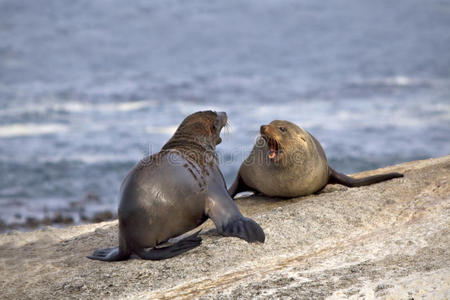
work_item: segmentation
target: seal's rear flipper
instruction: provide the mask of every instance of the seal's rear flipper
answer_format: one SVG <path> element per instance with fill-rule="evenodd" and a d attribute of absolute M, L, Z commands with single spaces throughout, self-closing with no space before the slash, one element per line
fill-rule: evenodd
<path fill-rule="evenodd" d="M 356 187 L 369 185 L 380 182 L 388 180 L 395 178 L 403 177 L 403 174 L 395 172 L 393 173 L 389 173 L 371 176 L 357 179 L 338 172 L 330 168 L 330 175 L 328 183 L 331 184 L 335 183 L 344 185 L 350 187 Z"/>
<path fill-rule="evenodd" d="M 182 239 L 173 245 L 161 248 L 153 248 L 148 250 L 144 249 L 138 249 L 134 251 L 140 258 L 148 260 L 161 260 L 170 258 L 179 255 L 200 245 L 202 240 L 198 235 L 200 230 L 187 237 Z"/>
<path fill-rule="evenodd" d="M 130 255 L 120 250 L 118 246 L 113 248 L 107 248 L 103 249 L 95 250 L 92 256 L 88 256 L 86 257 L 93 260 L 108 261 L 120 261 L 128 259 Z"/>
<path fill-rule="evenodd" d="M 260 242 L 264 243 L 265 239 L 265 235 L 263 230 L 254 220 L 241 216 L 242 217 L 233 220 L 225 224 L 221 228 L 217 228 L 219 233 L 225 236 L 232 236 L 240 238 L 245 240 L 250 243 L 255 242 Z"/>

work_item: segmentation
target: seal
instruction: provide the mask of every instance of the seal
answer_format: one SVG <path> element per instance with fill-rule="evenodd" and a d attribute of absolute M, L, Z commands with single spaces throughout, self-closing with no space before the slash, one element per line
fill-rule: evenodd
<path fill-rule="evenodd" d="M 236 179 L 229 189 L 229 193 L 233 198 L 238 192 L 249 191 L 258 192 L 268 196 L 279 197 L 295 197 L 307 195 L 321 191 L 327 184 L 336 183 L 351 187 L 355 187 L 368 185 L 398 177 L 404 177 L 399 173 L 390 173 L 355 179 L 333 170 L 328 164 L 324 150 L 318 141 L 309 133 L 292 122 L 280 120 L 274 120 L 268 125 L 261 126 L 260 135 L 247 159 L 242 163 Z"/>
<path fill-rule="evenodd" d="M 214 148 L 221 142 L 220 131 L 227 123 L 227 117 L 225 112 L 202 111 L 192 114 L 185 118 L 169 141 L 162 148 L 160 152 L 145 158 L 132 168 L 122 183 L 120 191 L 120 202 L 118 210 L 119 228 L 119 246 L 94 251 L 90 259 L 105 261 L 118 261 L 128 259 L 132 253 L 143 259 L 152 260 L 166 259 L 180 254 L 200 245 L 202 240 L 198 235 L 199 231 L 189 236 L 179 236 L 199 226 L 209 218 L 214 222 L 219 234 L 241 238 L 249 242 L 264 242 L 265 235 L 261 227 L 254 221 L 242 215 L 227 191 L 224 178 L 218 166 L 218 159 Z"/>

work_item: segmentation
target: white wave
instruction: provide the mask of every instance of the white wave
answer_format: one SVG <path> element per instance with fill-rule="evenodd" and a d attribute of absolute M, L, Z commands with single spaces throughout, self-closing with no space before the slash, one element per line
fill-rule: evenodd
<path fill-rule="evenodd" d="M 397 77 L 387 78 L 383 81 L 388 85 L 404 86 L 413 85 L 417 83 L 420 83 L 420 81 L 409 78 L 405 76 L 395 76 Z"/>
<path fill-rule="evenodd" d="M 129 111 L 138 110 L 147 107 L 151 106 L 156 103 L 153 101 L 133 101 L 135 102 L 130 102 L 118 103 L 115 107 L 116 110 L 119 111 Z"/>
<path fill-rule="evenodd" d="M 120 162 L 136 161 L 137 158 L 135 158 L 123 155 L 103 154 L 84 154 L 82 155 L 75 155 L 67 157 L 61 158 L 59 159 L 61 160 L 63 159 L 71 161 L 79 161 L 88 164 L 99 163 Z"/>
<path fill-rule="evenodd" d="M 133 101 L 114 103 L 93 104 L 74 101 L 63 103 L 41 103 L 39 104 L 27 103 L 20 106 L 8 108 L 0 111 L 0 115 L 17 115 L 23 113 L 44 113 L 51 110 L 78 113 L 95 111 L 104 112 L 125 112 L 138 110 L 153 106 L 158 102 L 153 100 L 143 100 L 141 101 Z"/>
<path fill-rule="evenodd" d="M 8 125 L 0 126 L 0 138 L 20 136 L 32 136 L 37 135 L 57 133 L 65 132 L 69 129 L 67 126 L 59 124 L 37 124 L 30 123 L 26 124 L 12 124 Z"/>
<path fill-rule="evenodd" d="M 33 157 L 29 156 L 19 157 L 14 160 L 15 162 L 23 164 L 44 163 L 76 162 L 79 162 L 87 164 L 117 163 L 136 162 L 138 161 L 147 154 L 143 152 L 142 153 L 139 152 L 135 153 L 131 153 L 122 155 L 114 154 L 95 154 L 91 153 L 71 154 L 64 154 L 64 155 L 60 153 L 55 155 L 41 155 L 38 157 Z M 0 155 L 0 161 L 11 161 L 11 157 L 4 155 Z"/>
<path fill-rule="evenodd" d="M 380 78 L 364 79 L 360 79 L 352 81 L 351 83 L 357 85 L 381 86 L 395 86 L 399 87 L 416 86 L 430 86 L 447 85 L 449 84 L 448 80 L 438 79 L 429 79 L 413 78 L 405 76 L 395 76 L 393 77 Z"/>
<path fill-rule="evenodd" d="M 170 135 L 174 134 L 178 126 L 174 125 L 170 126 L 158 126 L 160 127 L 154 126 L 150 126 L 146 127 L 145 131 L 148 133 L 153 134 L 161 134 Z"/>
<path fill-rule="evenodd" d="M 133 101 L 114 103 L 96 104 L 77 102 L 71 102 L 60 104 L 55 104 L 51 107 L 56 110 L 62 110 L 72 112 L 100 111 L 105 112 L 110 112 L 119 111 L 124 112 L 138 110 L 147 107 L 153 106 L 157 102 L 150 100 L 145 100 L 141 101 Z"/>

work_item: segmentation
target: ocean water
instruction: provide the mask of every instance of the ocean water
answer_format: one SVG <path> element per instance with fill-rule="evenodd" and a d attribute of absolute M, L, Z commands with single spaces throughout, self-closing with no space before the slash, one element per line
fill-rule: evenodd
<path fill-rule="evenodd" d="M 0 0 L 0 220 L 6 223 L 25 223 L 27 218 L 42 218 L 59 214 L 72 217 L 75 222 L 99 212 L 117 210 L 119 185 L 130 168 L 144 156 L 159 150 L 185 116 L 195 111 L 209 109 L 227 112 L 231 125 L 218 148 L 222 170 L 228 183 L 232 181 L 240 164 L 252 147 L 260 126 L 274 119 L 290 120 L 308 130 L 322 143 L 332 167 L 343 172 L 350 173 L 418 159 L 447 155 L 450 151 L 450 2 L 433 0 L 365 1 L 358 0 L 338 1 L 293 0 L 207 1 L 157 0 L 151 1 L 88 0 L 64 1 Z"/>

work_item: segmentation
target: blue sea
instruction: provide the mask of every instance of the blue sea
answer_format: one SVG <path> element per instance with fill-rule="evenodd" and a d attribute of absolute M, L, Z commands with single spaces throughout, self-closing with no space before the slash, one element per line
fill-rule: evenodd
<path fill-rule="evenodd" d="M 241 163 L 252 147 L 261 125 L 278 118 L 292 121 L 311 132 L 322 143 L 332 167 L 342 172 L 351 173 L 414 160 L 450 154 L 450 2 L 409 0 L 347 1 L 287 0 L 209 1 L 155 0 L 151 1 L 89 0 L 0 0 L 0 220 L 7 224 L 22 224 L 31 218 L 69 216 L 77 223 L 100 212 L 117 210 L 119 185 L 129 169 L 146 155 L 159 151 L 185 116 L 196 111 L 210 109 L 227 112 L 231 125 L 223 135 L 223 143 L 218 146 L 222 170 L 228 183 L 232 181 Z"/>

